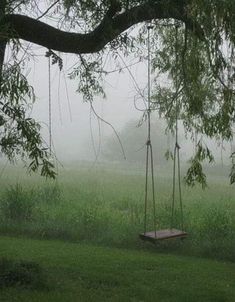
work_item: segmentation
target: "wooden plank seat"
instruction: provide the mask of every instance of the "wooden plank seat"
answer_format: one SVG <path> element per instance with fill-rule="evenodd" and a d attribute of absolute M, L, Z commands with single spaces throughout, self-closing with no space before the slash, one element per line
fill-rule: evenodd
<path fill-rule="evenodd" d="M 169 239 L 178 238 L 184 238 L 188 235 L 186 232 L 176 229 L 166 229 L 162 230 L 159 230 L 147 232 L 139 234 L 139 237 L 143 240 L 152 241 L 150 242 L 155 242 L 159 240 Z"/>

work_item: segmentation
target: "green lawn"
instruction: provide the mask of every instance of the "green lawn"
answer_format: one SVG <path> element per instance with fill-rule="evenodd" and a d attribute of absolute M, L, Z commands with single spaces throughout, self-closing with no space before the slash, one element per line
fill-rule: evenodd
<path fill-rule="evenodd" d="M 0 301 L 44 302 L 48 301 L 53 302 L 99 301 L 134 301 L 189 302 L 231 302 L 235 301 L 235 265 L 231 263 L 225 263 L 198 258 L 158 254 L 154 252 L 135 251 L 122 249 L 98 247 L 91 245 L 68 243 L 57 241 L 50 241 L 0 237 L 0 257 L 7 257 L 11 259 L 25 259 L 39 263 L 46 272 L 49 286 L 49 290 L 33 290 L 17 288 L 0 289 Z"/>

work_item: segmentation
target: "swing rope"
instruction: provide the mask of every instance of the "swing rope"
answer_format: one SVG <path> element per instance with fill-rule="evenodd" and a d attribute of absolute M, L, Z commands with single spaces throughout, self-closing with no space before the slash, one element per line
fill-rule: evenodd
<path fill-rule="evenodd" d="M 182 231 L 184 228 L 183 207 L 182 193 L 181 182 L 181 177 L 180 156 L 180 148 L 178 140 L 178 128 L 179 110 L 180 110 L 179 106 L 178 97 L 179 85 L 178 80 L 178 76 L 176 76 L 176 95 L 175 99 L 176 107 L 175 118 L 176 122 L 175 131 L 175 144 L 173 158 L 173 182 L 172 203 L 171 224 L 171 230 L 174 226 L 175 220 L 175 211 L 176 191 L 176 165 L 177 163 L 178 179 L 179 200 L 180 208 L 180 213 L 181 227 Z M 175 44 L 176 62 L 178 61 L 178 55 L 177 51 L 178 43 L 178 26 L 176 23 L 176 34 L 175 38 L 176 38 Z"/>
<path fill-rule="evenodd" d="M 177 163 L 178 178 L 178 182 L 179 198 L 180 208 L 181 222 L 181 226 L 182 230 L 184 228 L 183 209 L 183 200 L 182 195 L 181 180 L 181 176 L 180 157 L 180 147 L 178 143 L 178 133 L 177 135 L 178 130 L 178 126 L 176 126 L 176 137 L 174 150 L 173 161 L 173 192 L 172 205 L 171 224 L 171 229 L 173 228 L 175 220 L 175 209 L 176 189 L 176 165 Z M 177 119 L 177 123 L 178 125 L 178 121 Z"/>
<path fill-rule="evenodd" d="M 178 123 L 180 110 L 180 106 L 178 98 L 179 93 L 180 89 L 181 83 L 178 83 L 178 77 L 176 74 L 176 94 L 173 100 L 175 104 L 175 143 L 173 159 L 174 163 L 173 170 L 173 192 L 172 197 L 171 220 L 171 229 L 167 229 L 157 230 L 156 225 L 156 212 L 154 172 L 153 151 L 151 140 L 151 86 L 150 82 L 151 68 L 150 37 L 150 30 L 153 26 L 148 26 L 148 89 L 147 110 L 146 114 L 147 122 L 147 139 L 146 146 L 147 150 L 146 155 L 145 186 L 145 202 L 144 225 L 144 233 L 138 235 L 143 240 L 147 240 L 153 243 L 157 242 L 159 240 L 174 238 L 183 238 L 187 237 L 187 233 L 183 231 L 184 222 L 183 219 L 183 207 L 182 198 L 181 179 L 180 156 L 180 148 L 178 140 Z M 151 183 L 152 194 L 153 212 L 153 219 L 154 231 L 147 232 L 147 219 L 148 203 L 148 199 L 149 187 Z M 176 196 L 177 176 L 178 178 L 178 183 L 179 197 L 181 226 L 182 230 L 173 228 L 175 221 L 175 210 Z M 178 61 L 177 49 L 178 41 L 178 29 L 176 26 L 176 60 Z M 149 173 L 151 178 L 149 182 L 149 180 Z"/>
<path fill-rule="evenodd" d="M 48 128 L 49 132 L 49 147 L 50 155 L 52 152 L 52 116 L 51 95 L 51 63 L 50 56 L 48 56 L 48 98 L 49 96 L 48 103 L 48 118 L 49 124 Z"/>
<path fill-rule="evenodd" d="M 146 154 L 145 187 L 145 205 L 144 226 L 144 233 L 146 233 L 147 229 L 147 219 L 148 197 L 148 188 L 149 182 L 148 178 L 149 174 L 149 163 L 150 165 L 151 181 L 152 191 L 153 213 L 153 223 L 155 234 L 155 238 L 156 236 L 156 207 L 155 196 L 154 175 L 154 170 L 153 151 L 151 139 L 151 82 L 150 84 L 151 78 L 151 63 L 150 42 L 150 31 L 153 27 L 149 25 L 147 28 L 148 32 L 148 95 L 147 116 L 147 122 L 148 126 L 147 131 L 147 140 L 146 144 L 147 150 Z"/>

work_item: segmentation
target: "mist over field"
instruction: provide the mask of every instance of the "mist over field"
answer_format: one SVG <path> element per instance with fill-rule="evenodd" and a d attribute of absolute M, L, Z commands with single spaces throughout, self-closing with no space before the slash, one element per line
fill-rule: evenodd
<path fill-rule="evenodd" d="M 146 90 L 147 82 L 147 61 L 138 62 L 138 60 L 127 61 L 126 64 L 135 64 L 128 70 L 121 60 L 121 68 L 125 68 L 120 72 L 112 72 L 105 77 L 104 86 L 106 98 L 100 96 L 94 97 L 93 106 L 96 113 L 92 112 L 90 104 L 84 101 L 81 95 L 76 93 L 77 85 L 75 80 L 70 80 L 68 74 L 72 71 L 77 57 L 62 55 L 64 67 L 60 72 L 57 65 L 52 65 L 51 69 L 52 135 L 53 151 L 60 162 L 81 161 L 110 161 L 133 162 L 135 158 L 145 161 L 145 144 L 147 136 L 147 128 L 145 120 L 139 127 L 145 106 L 143 101 L 138 95 L 138 89 Z M 40 122 L 42 127 L 41 131 L 46 144 L 49 144 L 49 135 L 48 131 L 49 119 L 49 106 L 48 59 L 43 48 L 36 48 L 36 55 L 25 68 L 30 84 L 35 88 L 36 100 L 30 115 Z M 155 142 L 154 151 L 157 165 L 165 161 L 164 154 L 168 149 L 172 151 L 174 144 L 174 136 L 165 133 L 166 123 L 160 119 L 155 111 L 152 115 L 152 138 Z M 214 153 L 217 163 L 229 164 L 229 157 L 231 153 L 231 147 L 229 143 L 219 144 L 203 138 Z M 195 145 L 189 137 L 185 137 L 182 125 L 179 123 L 179 134 L 182 160 L 186 162 L 192 156 Z M 105 68 L 110 72 L 116 68 L 110 58 Z M 126 129 L 134 142 L 131 149 Z M 113 128 L 117 132 L 123 146 L 121 147 Z M 168 84 L 168 79 L 158 79 Z M 122 147 L 126 155 L 126 161 L 124 157 Z M 110 156 L 113 150 L 115 156 Z M 135 104 L 135 98 L 139 99 Z M 161 147 L 159 152 L 157 145 Z"/>

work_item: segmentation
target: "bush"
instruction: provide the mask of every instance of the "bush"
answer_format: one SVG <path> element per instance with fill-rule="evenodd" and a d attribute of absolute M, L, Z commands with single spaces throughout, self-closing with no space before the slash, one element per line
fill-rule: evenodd
<path fill-rule="evenodd" d="M 20 286 L 30 288 L 40 288 L 45 287 L 45 282 L 41 267 L 36 263 L 28 261 L 23 261 L 17 262 L 4 258 L 0 259 L 0 288 L 3 287 Z"/>
<path fill-rule="evenodd" d="M 33 211 L 34 203 L 33 196 L 33 192 L 31 191 L 25 191 L 18 183 L 15 187 L 11 186 L 10 188 L 6 190 L 1 199 L 0 207 L 3 215 L 6 219 L 9 219 L 17 221 L 27 221 L 32 220 Z"/>
<path fill-rule="evenodd" d="M 58 204 L 61 200 L 61 190 L 57 184 L 53 185 L 47 185 L 41 188 L 37 193 L 37 201 L 41 203 L 45 203 L 49 205 L 54 205 Z"/>
<path fill-rule="evenodd" d="M 220 240 L 226 238 L 231 238 L 231 234 L 233 229 L 232 212 L 232 210 L 230 210 L 224 205 L 214 205 L 214 206 L 210 208 L 203 213 L 202 220 L 200 226 L 201 230 L 200 230 L 202 235 L 206 237 L 211 241 L 215 241 Z"/>

